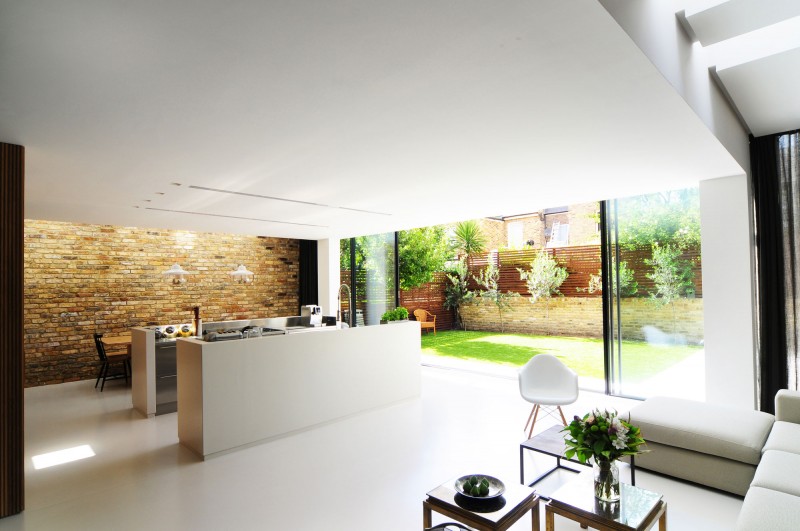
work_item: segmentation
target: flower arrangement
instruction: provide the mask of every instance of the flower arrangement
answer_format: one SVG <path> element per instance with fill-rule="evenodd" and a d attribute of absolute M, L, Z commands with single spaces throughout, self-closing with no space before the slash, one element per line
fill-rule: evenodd
<path fill-rule="evenodd" d="M 596 409 L 582 417 L 575 416 L 573 420 L 563 431 L 569 431 L 569 437 L 564 437 L 568 448 L 564 454 L 568 459 L 577 456 L 581 463 L 585 463 L 592 457 L 597 461 L 613 461 L 627 455 L 636 455 L 643 452 L 638 447 L 645 443 L 639 428 L 620 418 L 616 411 L 610 412 L 606 410 L 602 411 Z"/>
<path fill-rule="evenodd" d="M 645 443 L 639 428 L 619 418 L 617 412 L 601 411 L 596 409 L 582 417 L 575 416 L 573 421 L 562 430 L 569 432 L 569 437 L 564 437 L 567 448 L 564 455 L 570 459 L 577 456 L 581 463 L 586 463 L 590 458 L 594 458 L 594 484 L 595 496 L 603 502 L 617 502 L 620 498 L 619 474 L 617 460 L 624 455 L 634 456 L 643 452 L 639 447 Z"/>

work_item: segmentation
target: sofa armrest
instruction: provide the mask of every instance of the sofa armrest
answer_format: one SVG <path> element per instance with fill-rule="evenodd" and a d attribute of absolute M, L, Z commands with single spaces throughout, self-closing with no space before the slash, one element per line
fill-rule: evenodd
<path fill-rule="evenodd" d="M 800 424 L 800 391 L 795 391 L 784 389 L 780 389 L 775 397 L 775 402 L 776 420 Z"/>

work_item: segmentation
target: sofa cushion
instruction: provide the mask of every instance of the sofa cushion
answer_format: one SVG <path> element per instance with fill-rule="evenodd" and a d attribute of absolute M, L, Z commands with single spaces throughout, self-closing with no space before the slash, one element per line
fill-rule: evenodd
<path fill-rule="evenodd" d="M 798 516 L 800 512 L 800 497 L 769 489 L 754 486 L 750 488 L 745 498 L 736 526 L 736 531 L 795 531 L 798 527 Z"/>
<path fill-rule="evenodd" d="M 777 392 L 775 399 L 776 419 L 777 420 L 800 424 L 800 391 L 782 389 Z"/>
<path fill-rule="evenodd" d="M 800 497 L 800 483 L 798 479 L 800 475 L 800 454 L 772 450 L 764 453 L 751 484 L 751 488 L 756 486 L 791 494 Z"/>
<path fill-rule="evenodd" d="M 761 452 L 774 421 L 774 416 L 760 411 L 744 410 L 721 405 L 669 397 L 651 397 L 630 411 L 631 422 L 639 427 L 645 440 L 757 465 L 761 457 Z"/>
<path fill-rule="evenodd" d="M 792 422 L 776 421 L 773 426 L 769 436 L 763 448 L 763 452 L 770 450 L 776 450 L 800 454 L 800 424 L 790 423 Z"/>

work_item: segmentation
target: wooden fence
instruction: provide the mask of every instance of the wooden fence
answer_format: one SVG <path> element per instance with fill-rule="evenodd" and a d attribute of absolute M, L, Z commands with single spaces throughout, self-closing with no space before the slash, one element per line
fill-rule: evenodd
<path fill-rule="evenodd" d="M 598 275 L 601 268 L 601 257 L 600 244 L 546 249 L 547 253 L 557 261 L 559 265 L 567 269 L 568 276 L 559 291 L 566 297 L 600 297 L 600 292 L 589 293 L 588 288 L 591 275 Z M 472 255 L 470 262 L 470 274 L 476 276 L 489 264 L 489 259 L 499 270 L 498 288 L 502 291 L 512 291 L 527 297 L 528 293 L 524 280 L 520 279 L 518 268 L 529 269 L 529 265 L 540 249 L 524 249 L 526 250 L 502 251 L 487 256 Z M 634 278 L 640 287 L 636 297 L 648 297 L 650 291 L 654 291 L 654 283 L 646 276 L 653 269 L 645 262 L 653 257 L 650 247 L 643 247 L 633 250 L 620 250 L 620 260 L 626 262 L 628 269 L 634 271 Z M 696 297 L 702 297 L 702 283 L 700 249 L 689 249 L 681 255 L 682 259 L 689 260 L 692 264 Z M 470 289 L 481 289 L 477 282 L 471 277 Z"/>
<path fill-rule="evenodd" d="M 600 245 L 588 245 L 547 249 L 561 266 L 566 268 L 569 275 L 559 290 L 565 297 L 601 297 L 599 292 L 589 293 L 588 288 L 591 275 L 598 275 L 601 267 Z M 475 276 L 492 261 L 499 270 L 499 290 L 517 292 L 524 297 L 529 295 L 524 281 L 520 279 L 518 268 L 527 269 L 539 249 L 526 249 L 493 253 L 489 256 L 471 256 L 470 273 Z M 400 304 L 408 309 L 412 320 L 414 310 L 422 308 L 437 316 L 437 330 L 446 330 L 454 328 L 455 318 L 454 311 L 444 309 L 445 291 L 448 281 L 445 273 L 437 271 L 432 282 L 410 290 L 400 290 Z M 634 277 L 640 289 L 633 297 L 648 297 L 650 291 L 654 291 L 654 282 L 646 277 L 652 268 L 645 262 L 653 257 L 649 246 L 633 250 L 620 250 L 620 260 L 626 262 L 628 269 L 634 271 Z M 366 313 L 370 311 L 370 303 L 391 307 L 394 303 L 394 296 L 391 290 L 381 290 L 367 295 L 363 287 L 367 279 L 365 271 L 359 271 L 357 281 L 359 288 L 356 294 L 357 308 Z M 688 250 L 681 255 L 682 259 L 692 262 L 696 297 L 702 297 L 702 282 L 700 252 L 698 248 Z M 341 270 L 341 282 L 349 284 L 351 271 Z M 481 287 L 471 277 L 470 289 L 477 290 Z"/>
<path fill-rule="evenodd" d="M 444 272 L 436 272 L 432 282 L 410 290 L 401 290 L 400 295 L 400 304 L 408 309 L 410 314 L 415 310 L 419 308 L 424 309 L 437 316 L 436 321 L 437 330 L 448 330 L 454 327 L 455 318 L 452 310 L 444 309 L 445 291 L 448 281 Z"/>
<path fill-rule="evenodd" d="M 400 305 L 408 309 L 409 313 L 409 318 L 413 320 L 413 311 L 417 309 L 424 309 L 436 316 L 436 322 L 437 330 L 448 330 L 453 328 L 455 319 L 453 310 L 444 309 L 445 289 L 448 282 L 446 274 L 442 272 L 436 272 L 433 281 L 413 289 L 400 291 Z M 358 271 L 356 281 L 358 288 L 356 292 L 356 306 L 366 318 L 373 305 L 390 307 L 394 306 L 394 294 L 389 290 L 373 291 L 368 296 L 364 288 L 367 276 L 365 271 Z M 340 277 L 343 283 L 350 285 L 350 270 L 341 270 Z M 344 309 L 347 309 L 347 303 L 344 303 Z"/>

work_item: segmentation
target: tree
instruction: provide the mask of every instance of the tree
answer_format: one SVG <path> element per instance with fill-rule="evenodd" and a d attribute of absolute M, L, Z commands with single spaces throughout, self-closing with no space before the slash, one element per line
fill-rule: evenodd
<path fill-rule="evenodd" d="M 553 294 L 560 294 L 559 288 L 567 278 L 568 274 L 566 268 L 560 267 L 555 259 L 545 250 L 541 249 L 535 256 L 530 265 L 530 270 L 518 268 L 520 275 L 520 279 L 525 280 L 527 289 L 531 296 L 530 301 L 534 303 L 541 298 L 545 299 L 546 303 L 546 318 L 549 318 L 549 301 Z"/>
<path fill-rule="evenodd" d="M 448 257 L 449 248 L 444 228 L 439 226 L 414 229 L 400 232 L 398 238 L 400 288 L 404 290 L 411 289 L 433 280 L 434 272 L 445 270 L 445 263 Z"/>
<path fill-rule="evenodd" d="M 661 245 L 672 245 L 682 250 L 691 247 L 699 248 L 700 244 L 700 212 L 698 188 L 690 188 L 621 199 L 617 201 L 619 214 L 618 218 L 619 244 L 626 249 L 633 249 L 651 246 L 655 241 Z"/>
<path fill-rule="evenodd" d="M 677 246 L 669 245 L 661 246 L 654 243 L 652 253 L 652 259 L 645 260 L 647 264 L 654 269 L 646 276 L 654 282 L 656 290 L 650 294 L 653 301 L 662 306 L 670 305 L 672 309 L 673 325 L 675 321 L 675 314 L 674 301 L 686 294 L 689 289 L 693 289 L 693 273 L 691 264 L 688 260 L 680 259 L 681 251 Z"/>
<path fill-rule="evenodd" d="M 627 261 L 621 261 L 619 264 L 619 280 L 617 283 L 617 269 L 612 267 L 612 283 L 614 295 L 627 296 L 629 297 L 635 295 L 638 291 L 638 283 L 635 279 L 635 271 L 627 267 Z M 589 293 L 602 292 L 602 269 L 596 275 L 592 274 L 590 278 L 588 290 Z"/>
<path fill-rule="evenodd" d="M 469 274 L 465 259 L 460 259 L 452 269 L 446 273 L 449 282 L 445 289 L 445 296 L 444 307 L 455 311 L 456 326 L 465 330 L 466 328 L 460 313 L 461 306 L 474 298 L 474 293 L 468 287 L 468 280 Z"/>
<path fill-rule="evenodd" d="M 470 256 L 485 251 L 486 240 L 477 222 L 473 220 L 460 222 L 456 225 L 453 237 L 453 248 L 461 255 L 465 256 L 467 260 L 467 266 L 471 266 L 471 260 Z"/>
<path fill-rule="evenodd" d="M 512 291 L 502 292 L 498 289 L 499 271 L 491 262 L 487 267 L 481 270 L 478 277 L 473 277 L 484 289 L 479 291 L 479 303 L 485 300 L 492 302 L 496 306 L 499 316 L 501 328 L 501 332 L 504 332 L 503 310 L 510 308 L 510 299 L 519 297 L 519 294 Z"/>

